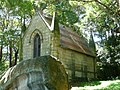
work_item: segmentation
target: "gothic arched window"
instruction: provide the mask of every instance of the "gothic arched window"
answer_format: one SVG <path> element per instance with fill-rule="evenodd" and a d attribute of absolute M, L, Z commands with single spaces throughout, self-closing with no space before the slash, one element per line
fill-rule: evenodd
<path fill-rule="evenodd" d="M 36 34 L 34 38 L 34 46 L 33 50 L 34 48 L 33 54 L 33 58 L 41 56 L 40 55 L 40 53 L 41 43 L 39 34 Z"/>

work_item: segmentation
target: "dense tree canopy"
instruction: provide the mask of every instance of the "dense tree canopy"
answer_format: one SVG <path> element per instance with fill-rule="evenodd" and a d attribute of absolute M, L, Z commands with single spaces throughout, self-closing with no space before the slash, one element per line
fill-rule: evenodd
<path fill-rule="evenodd" d="M 2 62 L 8 60 L 9 62 L 9 67 L 10 67 L 16 64 L 17 62 L 18 56 L 19 54 L 19 57 L 22 55 L 17 53 L 22 52 L 21 49 L 22 51 L 21 47 L 22 43 L 20 45 L 20 42 L 22 39 L 23 34 L 26 29 L 27 25 L 29 24 L 29 20 L 30 20 L 32 14 L 34 13 L 32 3 L 29 1 L 21 1 L 23 0 L 19 1 L 9 0 L 4 1 L 6 0 L 1 0 L 0 3 L 0 62 Z"/>

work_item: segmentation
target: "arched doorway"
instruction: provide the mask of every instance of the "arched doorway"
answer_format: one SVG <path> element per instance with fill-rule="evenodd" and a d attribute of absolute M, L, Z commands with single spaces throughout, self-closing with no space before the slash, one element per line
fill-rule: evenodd
<path fill-rule="evenodd" d="M 34 45 L 33 50 L 34 48 L 33 54 L 33 58 L 41 56 L 40 55 L 41 43 L 39 34 L 36 34 L 34 38 Z"/>

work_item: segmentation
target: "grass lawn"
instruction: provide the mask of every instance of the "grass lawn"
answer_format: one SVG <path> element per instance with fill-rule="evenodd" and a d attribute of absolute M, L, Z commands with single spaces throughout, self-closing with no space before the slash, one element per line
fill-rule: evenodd
<path fill-rule="evenodd" d="M 120 82 L 116 82 L 118 83 L 113 83 L 108 86 L 101 89 L 99 90 L 120 90 Z"/>
<path fill-rule="evenodd" d="M 84 84 L 81 83 L 79 87 L 72 87 L 71 90 L 120 90 L 120 80 L 113 80 L 109 81 L 102 81 L 88 82 L 90 83 L 86 82 L 88 83 L 82 83 Z"/>

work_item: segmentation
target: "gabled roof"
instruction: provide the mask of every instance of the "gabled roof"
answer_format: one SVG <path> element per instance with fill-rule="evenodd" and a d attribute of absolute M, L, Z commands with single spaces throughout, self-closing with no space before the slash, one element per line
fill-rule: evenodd
<path fill-rule="evenodd" d="M 89 47 L 87 42 L 84 42 L 86 41 L 82 38 L 76 33 L 71 30 L 69 30 L 71 29 L 62 25 L 60 25 L 59 29 L 60 27 L 60 43 L 63 48 L 67 48 L 81 53 L 92 56 L 96 56 L 95 55 L 90 49 L 90 47 Z"/>
<path fill-rule="evenodd" d="M 77 33 L 73 32 L 70 28 L 66 27 L 63 25 L 59 24 L 60 36 L 60 43 L 62 48 L 65 48 L 73 50 L 87 55 L 92 56 L 94 57 L 95 55 L 90 49 L 90 47 L 88 47 L 88 43 L 86 43 L 84 39 L 80 37 Z M 52 18 L 51 16 L 47 16 L 43 14 L 40 13 L 40 12 L 38 13 L 43 20 L 44 22 L 50 30 L 51 31 L 55 30 L 54 29 L 55 21 L 55 14 L 54 12 Z"/>

